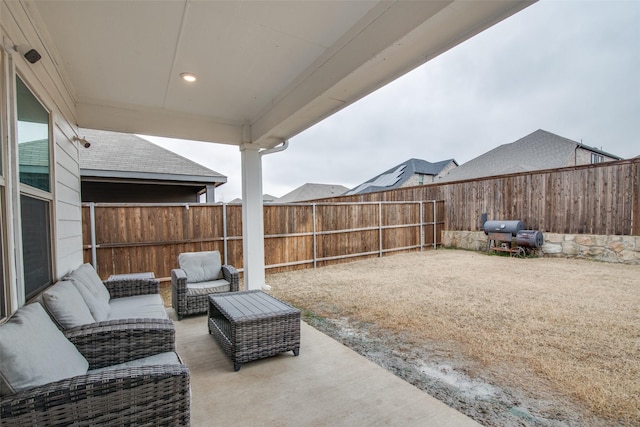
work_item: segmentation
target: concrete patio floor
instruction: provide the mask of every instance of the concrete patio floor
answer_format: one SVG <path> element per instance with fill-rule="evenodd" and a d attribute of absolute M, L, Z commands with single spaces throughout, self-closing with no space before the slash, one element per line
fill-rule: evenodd
<path fill-rule="evenodd" d="M 192 396 L 191 409 L 191 422 L 193 426 L 223 425 L 228 426 L 364 426 L 387 425 L 418 426 L 479 426 L 476 422 L 432 397 L 303 322 L 301 326 L 301 349 L 298 358 L 291 352 L 245 364 L 236 373 L 230 360 L 208 332 L 205 315 L 188 317 L 177 322 L 174 311 L 169 308 L 169 313 L 176 323 L 177 349 L 183 361 L 190 367 Z"/>

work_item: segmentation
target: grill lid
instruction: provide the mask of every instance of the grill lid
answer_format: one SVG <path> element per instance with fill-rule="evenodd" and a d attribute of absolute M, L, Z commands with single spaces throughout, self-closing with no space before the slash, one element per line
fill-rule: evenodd
<path fill-rule="evenodd" d="M 483 229 L 485 234 L 494 233 L 492 232 L 509 233 L 515 236 L 519 231 L 525 228 L 524 222 L 517 220 L 508 220 L 504 221 L 494 220 L 484 222 Z"/>

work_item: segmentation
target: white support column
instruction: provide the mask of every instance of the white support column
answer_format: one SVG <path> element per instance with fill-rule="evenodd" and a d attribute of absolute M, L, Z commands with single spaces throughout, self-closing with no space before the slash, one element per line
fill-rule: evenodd
<path fill-rule="evenodd" d="M 244 280 L 245 290 L 263 289 L 265 285 L 264 242 L 262 181 L 262 170 L 260 148 L 251 144 L 243 144 L 240 148 L 241 154 L 242 176 L 242 205 L 243 233 L 243 246 Z"/>

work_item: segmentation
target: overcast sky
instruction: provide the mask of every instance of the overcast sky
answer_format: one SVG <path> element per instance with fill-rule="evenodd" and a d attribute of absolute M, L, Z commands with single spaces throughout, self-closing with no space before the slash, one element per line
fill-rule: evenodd
<path fill-rule="evenodd" d="M 640 0 L 618 1 L 548 1 L 542 0 L 454 48 L 291 139 L 286 151 L 263 157 L 263 192 L 279 197 L 306 183 L 338 184 L 352 188 L 410 158 L 417 158 L 435 162 L 451 158 L 462 164 L 500 145 L 513 142 L 540 128 L 625 158 L 640 156 Z M 241 196 L 240 153 L 238 147 L 179 140 L 144 137 L 227 176 L 229 182 L 217 188 L 216 201 L 228 201 Z"/>

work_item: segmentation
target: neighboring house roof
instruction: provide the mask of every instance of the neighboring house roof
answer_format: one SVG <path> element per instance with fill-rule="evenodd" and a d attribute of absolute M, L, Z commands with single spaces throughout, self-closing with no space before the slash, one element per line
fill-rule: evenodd
<path fill-rule="evenodd" d="M 266 193 L 264 194 L 263 195 L 263 203 L 272 203 L 277 202 L 277 200 L 278 198 L 274 196 L 267 193 Z"/>
<path fill-rule="evenodd" d="M 419 174 L 436 176 L 442 172 L 446 167 L 452 163 L 458 166 L 454 159 L 443 160 L 439 162 L 433 163 L 424 160 L 412 158 L 400 164 L 371 179 L 349 191 L 345 195 L 361 194 L 389 190 L 401 187 L 407 181 L 415 174 Z"/>
<path fill-rule="evenodd" d="M 338 196 L 344 193 L 348 188 L 338 185 L 310 184 L 305 184 L 290 192 L 280 198 L 278 198 L 267 193 L 263 194 L 263 203 L 267 204 L 274 203 L 291 203 L 329 197 Z M 237 204 L 242 203 L 242 198 L 237 198 L 229 202 L 229 204 Z"/>
<path fill-rule="evenodd" d="M 272 203 L 277 202 L 277 197 L 273 196 L 266 193 L 264 194 L 263 195 L 263 203 Z M 228 204 L 242 204 L 242 198 L 236 198 L 227 203 Z"/>
<path fill-rule="evenodd" d="M 89 148 L 80 148 L 80 169 L 82 177 L 129 179 L 155 181 L 173 181 L 220 185 L 227 181 L 226 176 L 139 137 L 135 135 L 87 129 L 79 129 L 79 135 L 91 144 Z"/>
<path fill-rule="evenodd" d="M 482 177 L 546 169 L 560 168 L 574 164 L 576 154 L 575 149 L 580 148 L 614 159 L 622 159 L 619 157 L 557 135 L 547 131 L 540 129 L 514 142 L 501 145 L 451 170 L 446 176 L 442 177 L 441 181 L 449 181 L 471 179 Z"/>
<path fill-rule="evenodd" d="M 291 203 L 339 196 L 349 190 L 348 188 L 341 185 L 323 184 L 306 183 L 281 197 L 274 202 L 279 203 Z"/>

